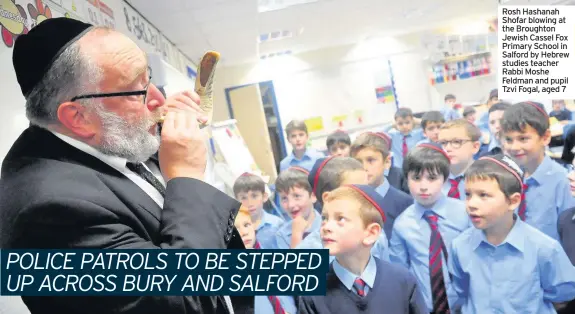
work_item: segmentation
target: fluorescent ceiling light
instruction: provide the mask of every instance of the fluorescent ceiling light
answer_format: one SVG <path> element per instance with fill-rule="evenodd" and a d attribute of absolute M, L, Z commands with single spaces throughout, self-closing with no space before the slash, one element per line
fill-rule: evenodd
<path fill-rule="evenodd" d="M 261 13 L 278 10 L 285 9 L 291 6 L 318 2 L 318 0 L 258 0 L 258 12 Z"/>
<path fill-rule="evenodd" d="M 275 41 L 293 37 L 293 32 L 288 30 L 285 30 L 281 31 L 276 31 L 268 33 L 261 34 L 258 38 L 259 43 L 262 43 L 270 41 Z"/>

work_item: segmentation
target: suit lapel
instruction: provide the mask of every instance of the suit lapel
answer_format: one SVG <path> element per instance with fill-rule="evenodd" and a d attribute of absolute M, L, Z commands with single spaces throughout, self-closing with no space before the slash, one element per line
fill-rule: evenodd
<path fill-rule="evenodd" d="M 157 220 L 159 221 L 161 217 L 161 209 L 154 200 L 137 185 L 119 171 L 99 159 L 76 148 L 63 141 L 50 132 L 37 126 L 32 126 L 23 132 L 12 147 L 5 159 L 2 165 L 2 176 L 10 175 L 11 170 L 11 160 L 16 162 L 24 158 L 41 158 L 57 160 L 87 167 L 97 172 L 97 176 L 126 204 L 131 208 L 138 207 L 142 208 Z"/>

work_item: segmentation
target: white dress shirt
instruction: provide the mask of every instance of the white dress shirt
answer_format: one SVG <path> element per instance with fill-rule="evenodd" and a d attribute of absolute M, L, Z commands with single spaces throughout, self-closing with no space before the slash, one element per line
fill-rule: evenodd
<path fill-rule="evenodd" d="M 112 156 L 104 154 L 93 147 L 85 143 L 65 135 L 52 131 L 51 132 L 56 136 L 70 145 L 80 150 L 97 158 L 120 172 L 136 184 L 158 204 L 162 209 L 163 207 L 164 199 L 157 189 L 155 188 L 149 183 L 138 175 L 131 171 L 126 167 L 127 159 L 120 157 Z M 165 187 L 166 183 L 158 169 L 155 165 L 150 165 L 150 168 L 146 163 L 142 163 L 146 168 L 153 173 Z M 224 296 L 225 301 L 230 313 L 230 314 L 234 314 L 233 307 L 229 296 Z"/>

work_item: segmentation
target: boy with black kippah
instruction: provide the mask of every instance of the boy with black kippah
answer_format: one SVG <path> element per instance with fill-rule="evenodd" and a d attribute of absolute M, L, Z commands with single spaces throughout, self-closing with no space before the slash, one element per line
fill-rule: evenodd
<path fill-rule="evenodd" d="M 321 233 L 323 245 L 335 259 L 327 276 L 327 292 L 325 296 L 307 296 L 300 298 L 298 313 L 316 313 L 320 314 L 343 313 L 347 314 L 360 313 L 387 313 L 392 314 L 407 313 L 419 314 L 428 313 L 416 280 L 406 269 L 378 259 L 370 253 L 372 247 L 380 236 L 385 219 L 383 198 L 372 187 L 364 185 L 350 185 L 340 187 L 326 194 Z"/>

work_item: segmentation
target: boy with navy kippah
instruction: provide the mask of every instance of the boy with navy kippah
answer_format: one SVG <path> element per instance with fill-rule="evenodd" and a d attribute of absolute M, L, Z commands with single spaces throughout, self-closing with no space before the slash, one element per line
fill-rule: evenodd
<path fill-rule="evenodd" d="M 391 166 L 391 160 L 389 152 L 389 137 L 383 133 L 366 132 L 357 137 L 351 147 L 351 152 L 352 156 L 361 162 L 368 175 L 369 185 L 375 188 L 378 193 L 384 198 L 386 206 L 384 208 L 387 218 L 384 227 L 384 231 L 388 240 L 391 236 L 391 232 L 394 221 L 406 208 L 413 204 L 413 198 L 407 194 L 399 190 L 390 184 L 385 175 L 385 170 Z"/>
<path fill-rule="evenodd" d="M 416 276 L 427 306 L 427 311 L 442 314 L 456 311 L 459 307 L 456 293 L 451 286 L 451 282 L 447 269 L 448 253 L 446 249 L 455 238 L 471 225 L 465 209 L 465 204 L 460 200 L 447 197 L 442 191 L 442 187 L 449 175 L 450 163 L 449 158 L 439 145 L 431 144 L 420 144 L 409 153 L 404 164 L 404 172 L 408 180 L 408 184 L 415 203 L 404 211 L 396 220 L 394 224 L 390 241 L 390 260 L 407 268 Z"/>
<path fill-rule="evenodd" d="M 405 313 L 422 314 L 428 312 L 415 278 L 405 269 L 373 257 L 370 251 L 382 232 L 382 226 L 385 220 L 385 214 L 383 210 L 384 200 L 372 187 L 364 185 L 351 185 L 340 187 L 326 194 L 325 205 L 322 216 L 321 238 L 324 246 L 335 259 L 327 276 L 327 291 L 325 296 L 306 296 L 299 298 L 298 313 L 306 314 L 341 313 L 349 314 L 360 313 L 383 313 L 394 314 Z"/>
<path fill-rule="evenodd" d="M 343 185 L 356 184 L 366 185 L 368 182 L 366 173 L 359 161 L 349 157 L 337 157 L 333 156 L 317 160 L 308 178 L 312 187 L 313 192 L 318 200 L 323 206 L 323 199 L 327 196 L 329 192 Z M 372 248 L 372 254 L 382 260 L 389 260 L 388 240 L 384 232 L 382 233 Z M 321 241 L 319 230 L 312 233 L 305 239 L 300 244 L 297 249 L 319 249 L 323 248 Z"/>
<path fill-rule="evenodd" d="M 517 217 L 515 210 L 521 202 L 523 189 L 523 171 L 509 156 L 497 155 L 479 158 L 466 172 L 467 211 L 475 228 L 468 229 L 453 241 L 450 249 L 449 270 L 452 276 L 452 285 L 463 303 L 462 313 L 482 314 L 487 313 L 535 313 L 539 314 L 556 313 L 552 302 L 565 302 L 575 298 L 575 269 L 559 243 L 535 228 L 527 224 Z"/>
<path fill-rule="evenodd" d="M 505 110 L 502 121 L 503 143 L 505 150 L 523 169 L 525 173 L 524 183 L 526 186 L 525 199 L 519 207 L 518 212 L 520 219 L 535 227 L 558 241 L 557 221 L 560 213 L 567 209 L 575 206 L 575 199 L 572 197 L 566 169 L 551 159 L 545 152 L 551 138 L 549 117 L 541 104 L 533 102 L 523 102 L 514 105 Z"/>

